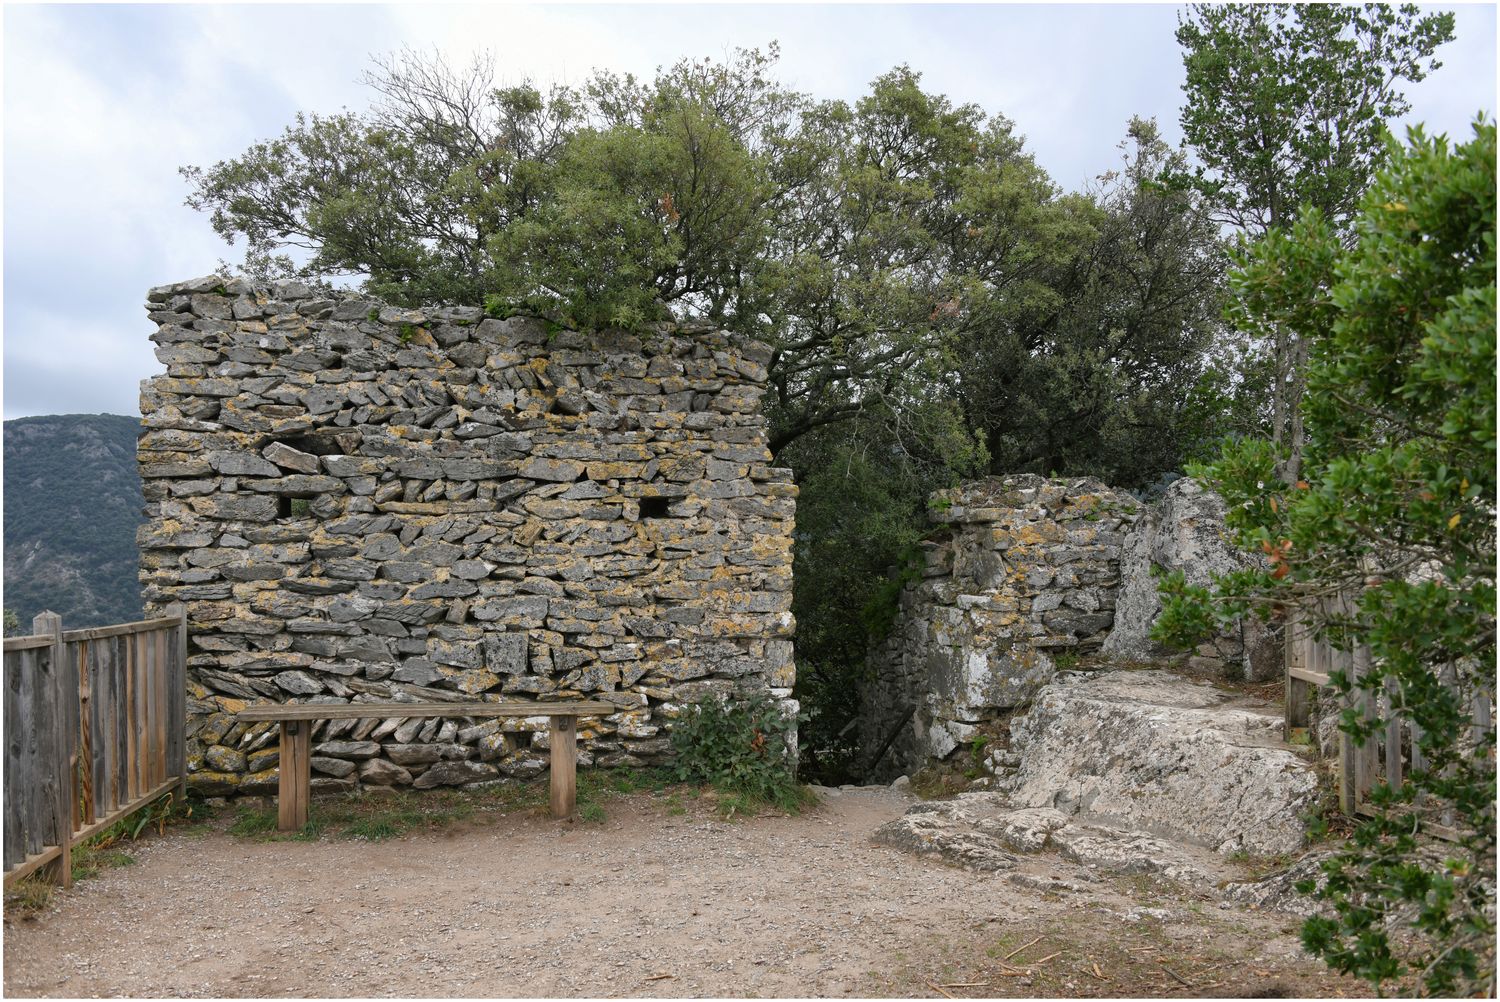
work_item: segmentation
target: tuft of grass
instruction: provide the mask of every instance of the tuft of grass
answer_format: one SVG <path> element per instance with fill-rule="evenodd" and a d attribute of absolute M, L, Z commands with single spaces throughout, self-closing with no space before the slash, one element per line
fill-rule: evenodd
<path fill-rule="evenodd" d="M 228 829 L 230 834 L 241 837 L 253 837 L 275 832 L 277 823 L 277 813 L 275 809 L 241 807 L 239 813 Z"/>
<path fill-rule="evenodd" d="M 578 811 L 578 819 L 585 823 L 603 824 L 606 816 L 603 807 L 596 801 L 579 804 Z"/>
<path fill-rule="evenodd" d="M 7 914 L 28 915 L 41 911 L 51 903 L 55 885 L 35 874 L 31 874 L 15 883 L 4 891 L 4 906 Z"/>
<path fill-rule="evenodd" d="M 92 845 L 92 840 L 75 848 L 72 854 L 72 879 L 77 881 L 93 877 L 106 870 L 132 865 L 136 862 L 134 857 L 119 849 Z"/>

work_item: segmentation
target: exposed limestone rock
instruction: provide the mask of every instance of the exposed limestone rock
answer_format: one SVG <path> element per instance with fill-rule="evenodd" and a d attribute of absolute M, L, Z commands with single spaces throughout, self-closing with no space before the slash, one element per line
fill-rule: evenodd
<path fill-rule="evenodd" d="M 1006 871 L 1018 865 L 1018 855 L 1054 850 L 1065 860 L 1083 867 L 1078 876 L 1088 881 L 1090 871 L 1113 875 L 1143 875 L 1192 887 L 1215 886 L 1236 873 L 1223 859 L 1199 847 L 1180 844 L 1143 833 L 1084 822 L 1078 816 L 1047 808 L 1012 809 L 1003 796 L 992 793 L 967 793 L 948 800 L 914 805 L 904 816 L 880 827 L 873 837 L 875 842 L 919 854 L 936 856 L 953 865 L 981 871 Z"/>
<path fill-rule="evenodd" d="M 997 780 L 996 790 L 1017 807 L 1048 807 L 1227 853 L 1239 851 L 1262 855 L 1293 852 L 1302 846 L 1307 828 L 1302 816 L 1316 801 L 1317 783 L 1312 767 L 1280 742 L 1281 718 L 1214 686 L 1159 670 L 1063 673 L 1041 693 L 1026 714 L 1011 721 L 1011 750 L 1019 763 L 1015 771 Z"/>
<path fill-rule="evenodd" d="M 976 817 L 956 801 L 940 803 L 917 804 L 901 817 L 878 828 L 872 837 L 875 842 L 921 855 L 936 855 L 953 864 L 980 871 L 1008 870 L 1016 864 L 1016 858 L 993 833 L 976 829 Z"/>
<path fill-rule="evenodd" d="M 1304 911 L 1308 905 L 1291 889 L 1297 878 L 1316 872 L 1316 862 L 1299 863 L 1284 875 L 1248 884 L 1230 857 L 1242 852 L 1260 856 L 1295 852 L 1303 845 L 1304 825 L 1300 816 L 1317 794 L 1312 770 L 1277 740 L 1280 720 L 1205 682 L 1151 670 L 1061 674 L 1042 690 L 1030 711 L 1012 721 L 1014 773 L 1000 778 L 995 791 L 963 793 L 951 799 L 915 805 L 903 817 L 878 829 L 875 841 L 978 870 L 1010 870 L 1021 855 L 1056 850 L 1059 860 L 1077 865 L 1080 880 L 1091 874 L 1141 875 L 1199 890 L 1220 889 L 1230 899 L 1283 910 Z M 1046 878 L 1066 890 L 1071 881 Z"/>
<path fill-rule="evenodd" d="M 138 451 L 149 517 L 138 537 L 147 614 L 182 600 L 189 617 L 190 757 L 195 787 L 226 794 L 274 766 L 275 731 L 235 725 L 232 715 L 252 701 L 316 702 L 601 699 L 621 711 L 580 726 L 580 759 L 648 765 L 669 758 L 673 708 L 704 692 L 764 691 L 794 713 L 790 553 L 796 490 L 789 471 L 771 467 L 765 418 L 757 411 L 772 351 L 761 343 L 705 328 L 590 332 L 555 331 L 533 318 L 491 319 L 475 308 L 397 308 L 344 292 L 328 298 L 298 281 L 268 287 L 209 276 L 150 290 L 147 304 L 164 373 L 142 383 L 143 436 Z M 546 749 L 468 720 L 318 723 L 315 789 L 444 784 L 534 775 L 547 766 Z"/>
<path fill-rule="evenodd" d="M 1224 500 L 1187 477 L 1170 484 L 1161 500 L 1144 513 L 1126 536 L 1120 564 L 1121 581 L 1113 624 L 1100 653 L 1117 659 L 1148 660 L 1175 656 L 1179 653 L 1151 639 L 1150 633 L 1161 611 L 1157 574 L 1182 570 L 1189 584 L 1208 585 L 1214 576 L 1256 566 L 1256 558 L 1233 545 L 1227 532 Z M 1187 663 L 1190 669 L 1237 678 L 1263 680 L 1277 677 L 1284 668 L 1280 627 L 1250 617 L 1193 653 Z"/>

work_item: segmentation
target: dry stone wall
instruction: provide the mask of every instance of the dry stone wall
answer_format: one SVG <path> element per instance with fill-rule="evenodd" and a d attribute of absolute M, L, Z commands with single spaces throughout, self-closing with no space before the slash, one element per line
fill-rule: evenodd
<path fill-rule="evenodd" d="M 665 328 L 645 335 L 559 331 L 531 318 L 491 319 L 475 308 L 403 310 L 351 294 L 325 295 L 294 281 L 267 287 L 211 276 L 150 290 L 147 307 L 164 373 L 142 383 L 139 459 L 149 517 L 138 536 L 148 611 L 182 600 L 189 616 L 189 782 L 206 793 L 271 792 L 276 783 L 277 743 L 273 725 L 236 724 L 231 715 L 250 701 L 494 700 L 597 699 L 619 706 L 619 713 L 580 724 L 580 761 L 605 765 L 660 762 L 671 754 L 667 731 L 685 704 L 711 693 L 766 690 L 792 713 L 791 542 L 796 489 L 787 470 L 772 468 L 760 406 L 770 349 L 708 328 Z M 541 772 L 547 763 L 543 720 L 409 719 L 325 722 L 314 736 L 315 789 L 445 785 Z"/>
<path fill-rule="evenodd" d="M 1054 676 L 1058 655 L 1096 651 L 1113 625 L 1122 543 L 1142 504 L 1091 479 L 1051 479 L 1027 474 L 983 480 L 932 495 L 929 516 L 945 532 L 925 544 L 921 575 L 904 589 L 894 629 L 871 654 L 870 682 L 862 697 L 863 762 L 873 778 L 888 778 L 950 756 L 955 749 L 1030 700 Z"/>

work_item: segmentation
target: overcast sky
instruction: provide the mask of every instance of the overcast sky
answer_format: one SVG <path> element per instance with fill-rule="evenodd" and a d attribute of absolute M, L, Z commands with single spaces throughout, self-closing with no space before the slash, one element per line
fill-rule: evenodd
<path fill-rule="evenodd" d="M 1174 6 L 459 6 L 7 6 L 4 11 L 4 417 L 56 413 L 138 413 L 138 381 L 158 372 L 142 304 L 147 287 L 212 272 L 221 259 L 238 262 L 243 251 L 219 241 L 204 216 L 182 205 L 187 189 L 176 168 L 212 164 L 280 131 L 297 112 L 366 108 L 371 93 L 358 82 L 372 55 L 408 45 L 462 60 L 481 44 L 494 52 L 501 82 L 578 83 L 596 66 L 645 75 L 684 56 L 721 56 L 733 48 L 781 42 L 780 80 L 815 97 L 857 99 L 875 76 L 903 62 L 922 73 L 926 87 L 1010 118 L 1058 185 L 1074 189 L 1113 165 L 1130 115 L 1155 116 L 1175 144 L 1182 74 Z M 1496 110 L 1495 7 L 1443 5 L 1457 12 L 1457 40 L 1439 51 L 1445 67 L 1409 92 L 1414 119 L 1462 140 L 1475 113 Z"/>

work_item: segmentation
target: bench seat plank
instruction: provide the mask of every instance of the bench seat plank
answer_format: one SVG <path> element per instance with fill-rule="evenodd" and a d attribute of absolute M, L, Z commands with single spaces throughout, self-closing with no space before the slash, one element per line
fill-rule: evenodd
<path fill-rule="evenodd" d="M 243 721 L 313 721 L 317 720 L 416 717 L 478 717 L 482 718 L 551 716 L 602 716 L 622 712 L 631 708 L 595 701 L 540 703 L 494 703 L 490 702 L 436 703 L 374 702 L 343 704 L 308 703 L 294 704 L 267 704 L 248 707 L 238 713 L 237 718 Z"/>
<path fill-rule="evenodd" d="M 576 806 L 576 730 L 578 717 L 611 715 L 628 708 L 593 700 L 543 703 L 504 702 L 426 703 L 399 702 L 264 704 L 242 709 L 236 716 L 241 721 L 278 721 L 281 729 L 281 751 L 278 786 L 278 828 L 282 831 L 298 831 L 307 824 L 310 800 L 310 771 L 312 721 L 329 719 L 411 718 L 426 717 L 549 718 L 551 761 L 550 765 L 551 807 L 554 817 L 571 818 Z"/>

